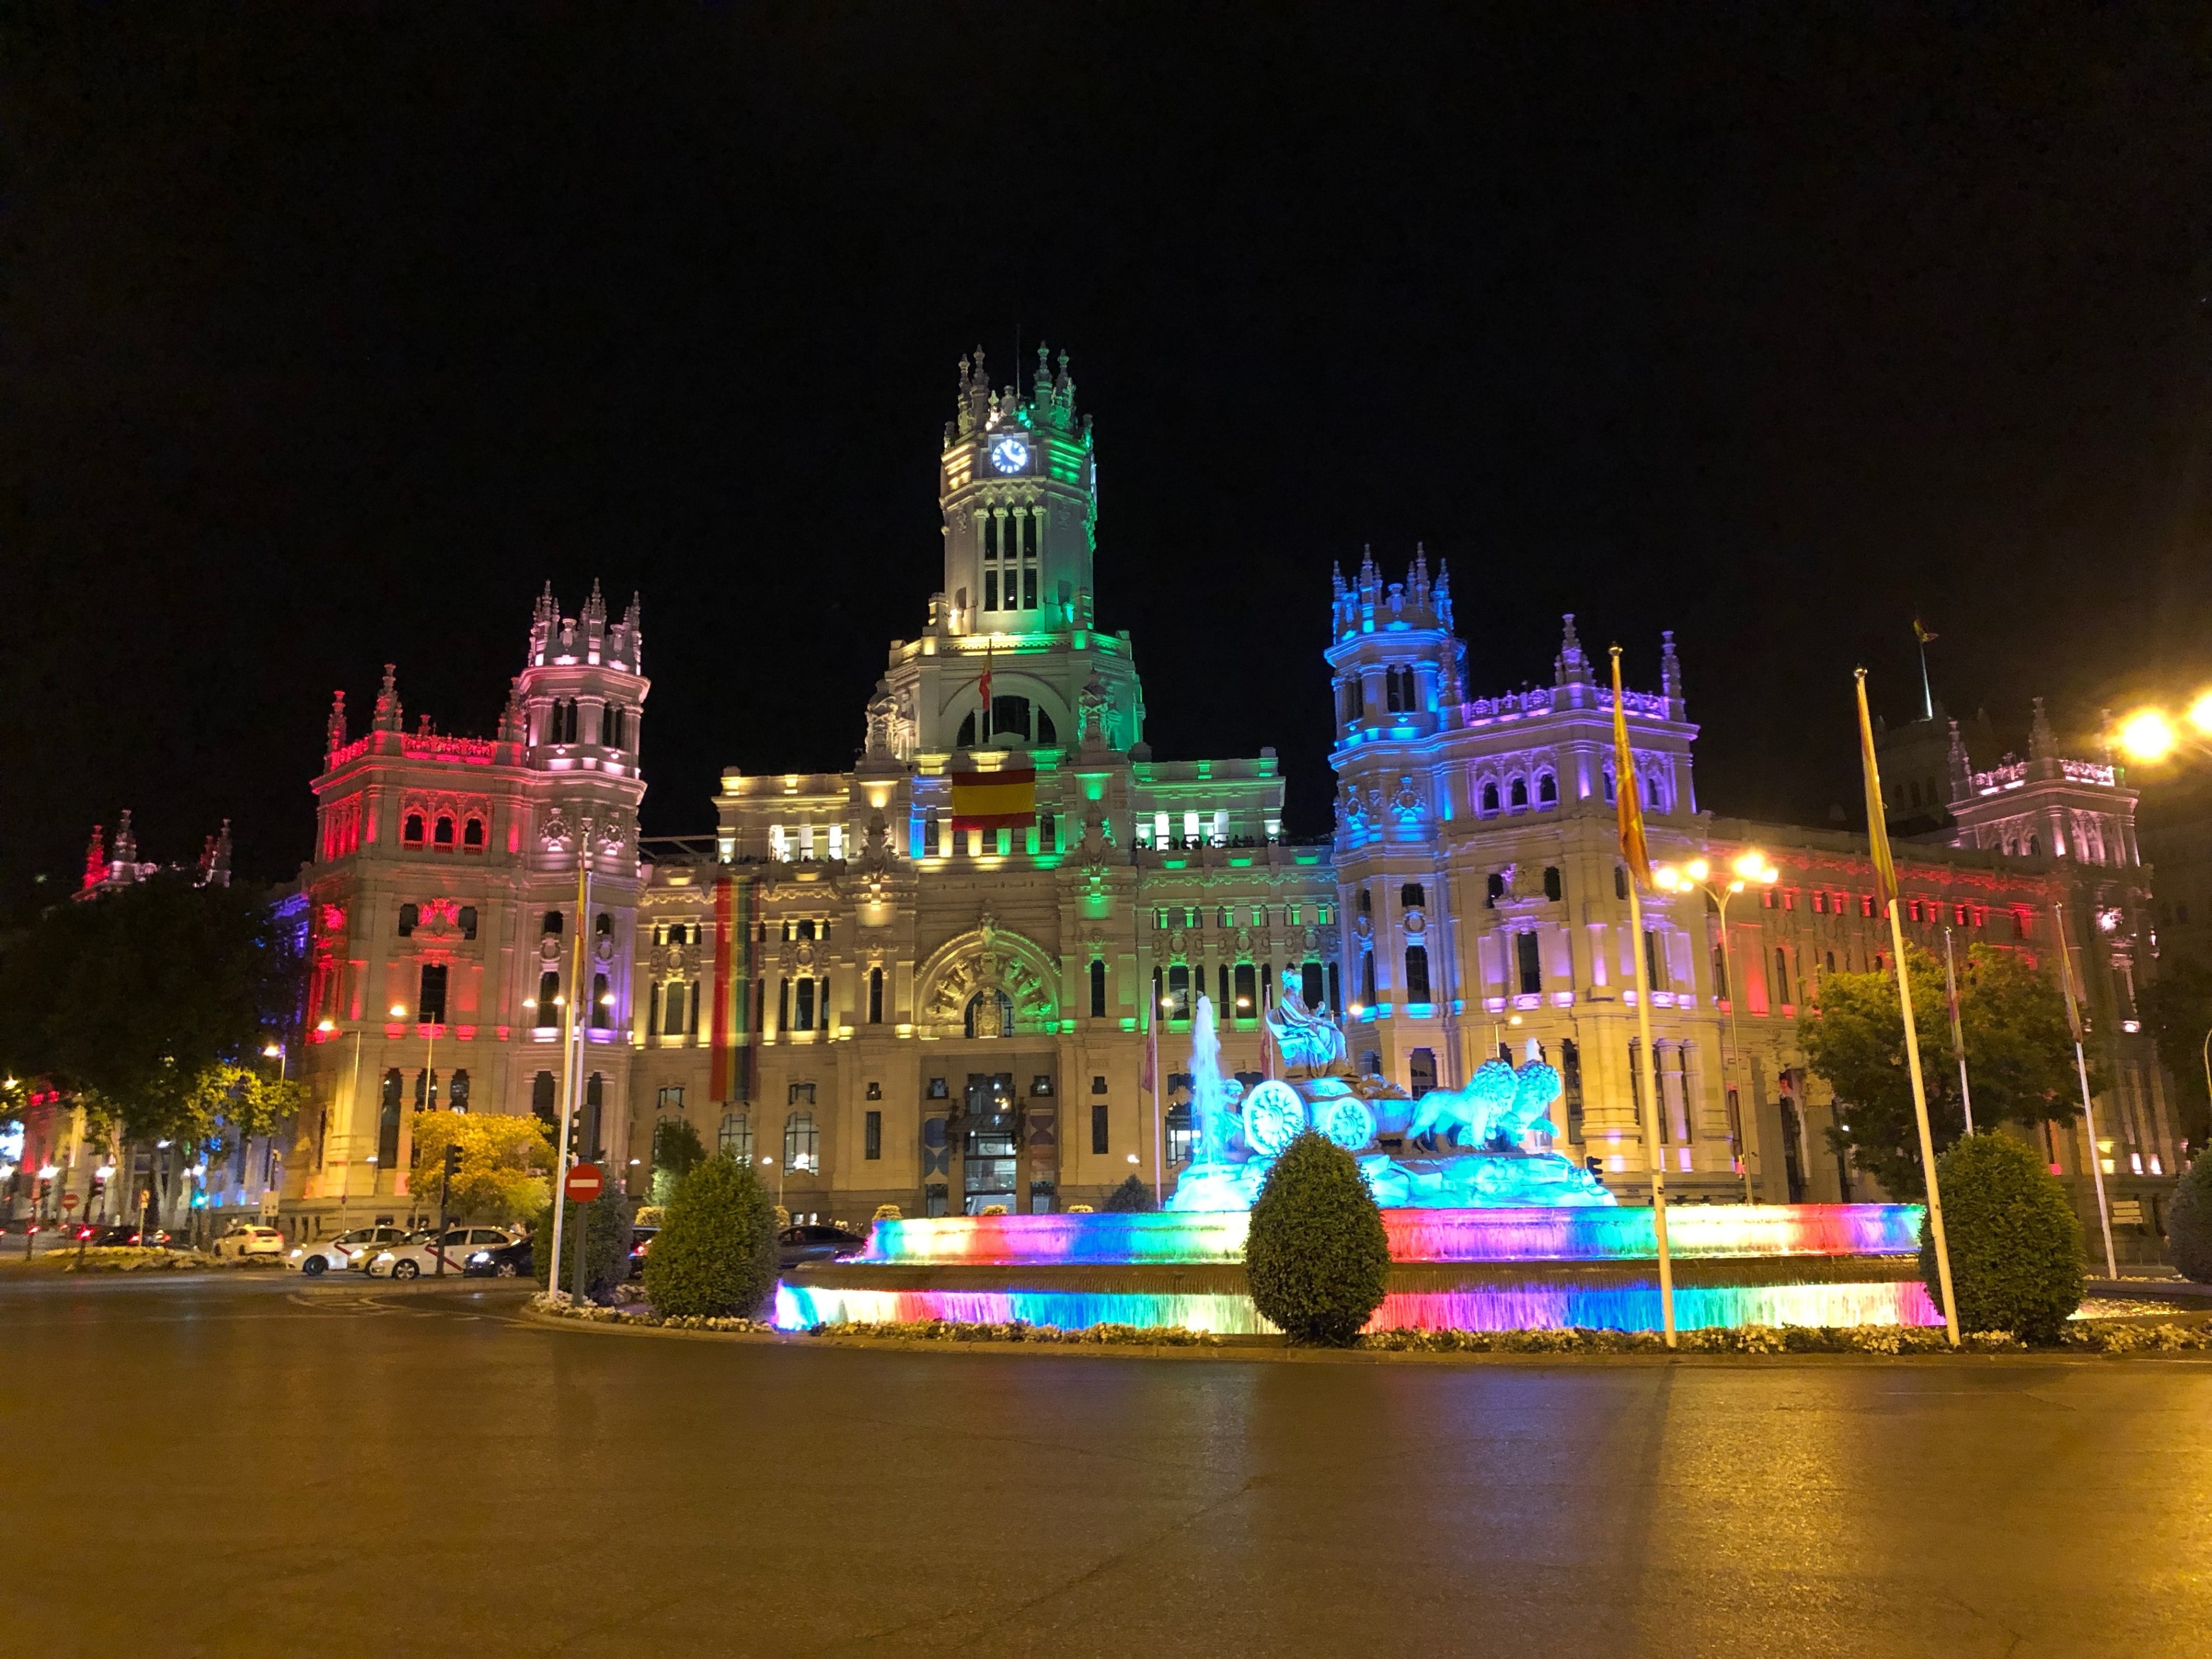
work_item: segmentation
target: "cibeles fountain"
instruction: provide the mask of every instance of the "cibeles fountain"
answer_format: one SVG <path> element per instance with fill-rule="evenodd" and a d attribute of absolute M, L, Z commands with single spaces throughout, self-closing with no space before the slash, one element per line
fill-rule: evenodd
<path fill-rule="evenodd" d="M 1192 1029 L 1193 1152 L 1164 1211 L 884 1219 L 859 1258 L 793 1270 L 776 1292 L 776 1322 L 787 1328 L 926 1319 L 1080 1328 L 1109 1323 L 1260 1336 L 1273 1329 L 1253 1304 L 1243 1261 L 1251 1210 L 1272 1166 L 1297 1136 L 1311 1127 L 1352 1154 L 1380 1208 L 1393 1266 L 1370 1329 L 1658 1328 L 1656 1212 L 1634 1175 L 1616 1194 L 1553 1145 L 1562 1079 L 1532 1044 L 1519 1065 L 1486 1059 L 1460 1087 L 1413 1094 L 1393 1081 L 1347 1067 L 1344 1032 L 1328 1011 L 1308 1008 L 1286 984 L 1267 1020 L 1281 1073 L 1246 1084 L 1222 1072 L 1214 1006 L 1201 997 Z M 1940 1322 L 1917 1275 L 1920 1206 L 1690 1205 L 1668 1209 L 1676 1321 L 1681 1326 L 1922 1324 Z"/>
<path fill-rule="evenodd" d="M 1592 1174 L 1552 1147 L 1558 1132 L 1548 1114 L 1563 1092 L 1560 1077 L 1532 1040 L 1519 1067 L 1500 1058 L 1485 1060 L 1461 1089 L 1431 1089 L 1417 1099 L 1393 1082 L 1350 1070 L 1342 1030 L 1326 1011 L 1308 1010 L 1296 989 L 1287 987 L 1266 1020 L 1285 1075 L 1246 1085 L 1222 1073 L 1214 1008 L 1209 997 L 1197 1000 L 1191 1059 L 1194 1156 L 1167 1206 L 1177 1212 L 1243 1211 L 1255 1200 L 1274 1162 L 1297 1136 L 1310 1128 L 1353 1155 L 1377 1204 L 1383 1208 L 1447 1209 L 1613 1205 L 1617 1200 Z"/>

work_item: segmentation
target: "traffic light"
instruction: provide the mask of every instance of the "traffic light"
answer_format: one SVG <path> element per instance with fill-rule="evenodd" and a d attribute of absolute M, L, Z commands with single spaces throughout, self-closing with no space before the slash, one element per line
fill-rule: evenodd
<path fill-rule="evenodd" d="M 461 1149 L 457 1145 L 447 1146 L 443 1157 L 443 1170 L 446 1178 L 449 1181 L 459 1175 L 462 1158 Z"/>

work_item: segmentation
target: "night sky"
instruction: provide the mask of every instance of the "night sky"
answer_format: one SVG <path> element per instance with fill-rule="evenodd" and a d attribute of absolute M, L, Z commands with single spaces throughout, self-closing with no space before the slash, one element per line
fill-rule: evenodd
<path fill-rule="evenodd" d="M 1973 23 L 1881 8 L 932 6 L 74 8 L 14 12 L 0 46 L 0 896 L 10 914 L 74 881 L 88 825 L 135 807 L 143 856 L 183 860 L 228 815 L 245 873 L 283 878 L 310 850 L 312 776 L 334 686 L 364 715 L 383 661 L 397 660 L 410 720 L 488 732 L 548 577 L 571 611 L 593 579 L 644 600 L 649 832 L 704 830 L 716 773 L 848 765 L 888 641 L 916 634 L 941 568 L 933 468 L 959 355 L 981 342 L 1000 384 L 1041 340 L 1065 349 L 1100 444 L 1099 619 L 1133 631 L 1159 757 L 1282 753 L 1299 834 L 1328 826 L 1328 570 L 1370 543 L 1395 576 L 1419 539 L 1449 562 L 1475 690 L 1546 680 L 1567 609 L 1593 649 L 1620 638 L 1635 684 L 1656 682 L 1659 629 L 1678 630 L 1707 808 L 1819 823 L 1856 793 L 1849 670 L 1863 660 L 1893 720 L 1917 705 L 1911 617 L 1929 622 L 1937 695 L 2023 747 L 2029 695 L 2049 696 L 2062 738 L 2083 743 L 2100 706 L 2212 680 L 2212 13 L 1992 8 Z"/>

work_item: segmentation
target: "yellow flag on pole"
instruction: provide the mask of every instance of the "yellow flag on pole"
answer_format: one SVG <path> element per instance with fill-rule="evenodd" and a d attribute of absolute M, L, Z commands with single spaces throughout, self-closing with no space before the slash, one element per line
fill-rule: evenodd
<path fill-rule="evenodd" d="M 1865 684 L 1866 669 L 1856 670 L 1857 712 L 1870 847 L 1879 902 L 1884 914 L 1898 897 L 1899 886 L 1886 829 L 1886 821 Z"/>
<path fill-rule="evenodd" d="M 1620 647 L 1611 647 L 1613 684 L 1615 795 L 1620 854 L 1634 880 L 1648 890 L 1653 886 L 1634 763 L 1626 720 L 1620 667 Z"/>

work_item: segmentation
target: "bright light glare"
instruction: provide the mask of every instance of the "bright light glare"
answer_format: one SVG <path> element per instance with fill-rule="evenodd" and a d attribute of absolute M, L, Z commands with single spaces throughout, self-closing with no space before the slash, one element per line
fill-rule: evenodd
<path fill-rule="evenodd" d="M 264 1057 L 278 1057 L 284 1052 L 280 1045 L 273 1043 L 265 1046 L 262 1053 Z"/>
<path fill-rule="evenodd" d="M 404 1005 L 394 1003 L 389 1011 L 392 1017 L 395 1018 L 404 1018 L 406 1012 Z"/>
<path fill-rule="evenodd" d="M 1692 860 L 1686 867 L 1686 873 L 1692 880 L 1704 881 L 1710 874 L 1710 866 L 1707 860 L 1701 858 Z"/>
<path fill-rule="evenodd" d="M 2129 715 L 2119 726 L 2118 736 L 2121 749 L 2131 759 L 2144 763 L 2153 763 L 2165 758 L 2175 746 L 2176 734 L 2170 721 L 2158 710 L 2147 708 Z"/>
<path fill-rule="evenodd" d="M 2187 719 L 2201 732 L 2212 735 L 2212 690 L 2208 690 L 2198 696 L 2187 712 Z"/>
<path fill-rule="evenodd" d="M 1768 866 L 1764 854 L 1757 848 L 1749 848 L 1743 853 L 1734 861 L 1733 867 L 1736 874 L 1748 879 L 1759 879 Z"/>
<path fill-rule="evenodd" d="M 336 1030 L 336 1024 L 333 1020 L 326 1018 L 319 1022 L 316 1029 L 320 1032 L 329 1033 Z"/>

